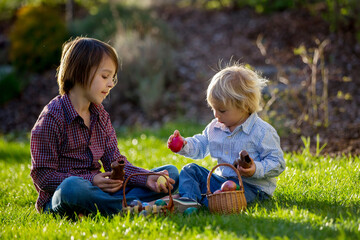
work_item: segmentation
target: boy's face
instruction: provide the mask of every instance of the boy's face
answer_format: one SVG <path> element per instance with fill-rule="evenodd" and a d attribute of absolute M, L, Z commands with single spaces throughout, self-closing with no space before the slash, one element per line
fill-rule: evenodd
<path fill-rule="evenodd" d="M 210 104 L 212 108 L 214 116 L 218 121 L 226 126 L 232 131 L 238 126 L 245 122 L 246 120 L 249 116 L 249 114 L 243 110 L 240 109 L 235 106 L 229 104 L 227 105 L 222 104 L 224 103 L 219 102 L 215 102 L 211 104 Z"/>
<path fill-rule="evenodd" d="M 93 103 L 98 105 L 101 104 L 106 97 L 110 92 L 110 91 L 114 86 L 114 82 L 113 77 L 116 71 L 116 67 L 114 63 L 111 58 L 105 55 L 98 68 L 96 72 L 95 73 L 94 78 L 87 92 L 87 97 L 89 101 Z"/>

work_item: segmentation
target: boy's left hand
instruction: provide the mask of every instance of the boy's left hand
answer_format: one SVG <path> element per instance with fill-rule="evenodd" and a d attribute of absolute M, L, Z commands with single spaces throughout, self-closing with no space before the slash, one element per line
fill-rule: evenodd
<path fill-rule="evenodd" d="M 160 187 L 158 186 L 157 181 L 157 179 L 161 176 L 157 175 L 149 175 L 147 179 L 146 186 L 153 191 L 158 192 L 163 192 L 168 193 L 168 187 L 163 184 L 160 185 Z M 175 180 L 168 178 L 168 180 L 170 184 L 170 190 L 174 189 L 173 188 L 172 184 L 175 184 Z M 169 176 L 167 169 L 156 173 L 161 173 L 166 175 Z"/>
<path fill-rule="evenodd" d="M 239 170 L 240 175 L 245 177 L 249 177 L 253 176 L 256 170 L 256 166 L 252 158 L 250 156 L 251 162 L 251 164 L 250 168 L 244 168 L 239 165 L 237 167 L 238 172 Z"/>

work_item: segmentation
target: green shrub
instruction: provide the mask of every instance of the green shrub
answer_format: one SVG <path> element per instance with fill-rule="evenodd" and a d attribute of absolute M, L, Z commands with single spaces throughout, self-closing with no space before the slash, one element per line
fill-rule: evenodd
<path fill-rule="evenodd" d="M 115 34 L 116 30 L 116 26 L 113 20 L 112 14 L 110 9 L 108 5 L 102 5 L 97 9 L 96 14 L 91 13 L 85 17 L 81 19 L 75 19 L 70 25 L 70 34 L 73 36 L 83 36 L 92 37 L 104 41 L 108 41 Z"/>
<path fill-rule="evenodd" d="M 62 43 L 68 39 L 68 35 L 65 23 L 59 13 L 53 8 L 45 6 L 25 6 L 18 11 L 16 20 L 10 34 L 11 45 L 10 50 L 10 59 L 15 67 L 21 70 L 36 72 L 40 72 L 50 67 L 56 66 L 58 64 L 61 54 Z"/>
<path fill-rule="evenodd" d="M 211 9 L 234 8 L 242 8 L 248 6 L 254 8 L 258 13 L 269 12 L 280 11 L 295 7 L 295 6 L 303 3 L 303 0 L 185 0 L 181 1 L 182 5 L 191 3 L 192 5 L 201 6 L 207 9 Z"/>
<path fill-rule="evenodd" d="M 120 21 L 124 31 L 135 31 L 139 33 L 141 37 L 143 37 L 149 34 L 156 35 L 156 37 L 171 42 L 175 41 L 173 37 L 173 33 L 169 32 L 170 31 L 166 24 L 159 20 L 153 17 L 148 9 L 141 9 L 137 7 L 126 6 L 121 4 L 116 5 L 116 9 L 119 19 L 115 19 L 114 14 L 109 4 L 103 4 L 103 5 L 98 6 L 96 13 L 91 13 L 86 17 L 82 19 L 78 19 L 73 22 L 70 27 L 70 32 L 72 36 L 84 36 L 93 37 L 105 41 L 107 41 L 113 38 L 117 32 L 116 22 Z"/>
<path fill-rule="evenodd" d="M 11 19 L 17 7 L 18 8 L 21 4 L 21 0 L 8 0 L 6 1 L 0 1 L 0 20 L 6 20 Z"/>
<path fill-rule="evenodd" d="M 17 9 L 21 8 L 24 4 L 33 5 L 39 5 L 44 4 L 54 6 L 59 6 L 60 4 L 64 4 L 64 3 L 69 1 L 67 0 L 25 0 L 27 1 L 21 0 L 0 0 L 0 21 L 3 20 L 10 20 L 15 14 Z M 92 11 L 98 7 L 100 3 L 106 1 L 104 0 L 91 0 L 93 1 L 85 0 L 75 0 L 75 4 L 81 7 L 83 7 Z"/>
<path fill-rule="evenodd" d="M 163 103 L 167 103 L 166 87 L 173 78 L 174 69 L 174 52 L 170 45 L 164 42 L 160 41 L 149 35 L 148 35 L 143 38 L 136 32 L 128 32 L 125 34 L 119 34 L 116 38 L 115 46 L 123 62 L 123 69 L 119 74 L 119 87 L 113 90 L 119 91 L 119 95 L 123 96 L 140 107 L 146 114 L 150 118 L 157 116 L 152 116 L 158 112 L 154 109 L 166 105 Z"/>
<path fill-rule="evenodd" d="M 0 105 L 2 105 L 8 101 L 19 95 L 26 83 L 23 77 L 19 76 L 11 67 L 7 66 L 0 68 Z"/>
<path fill-rule="evenodd" d="M 356 34 L 360 34 L 360 18 L 359 13 L 360 9 L 359 0 L 326 0 L 327 9 L 322 14 L 325 19 L 330 23 L 330 31 L 337 31 L 342 28 L 349 28 L 354 27 Z"/>
<path fill-rule="evenodd" d="M 98 7 L 96 14 L 90 14 L 85 19 L 77 20 L 71 25 L 71 34 L 74 36 L 84 35 L 100 39 L 104 41 L 110 41 L 117 51 L 122 62 L 122 69 L 118 76 L 119 80 L 119 84 L 113 89 L 110 99 L 112 105 L 116 105 L 123 101 L 130 102 L 143 111 L 149 119 L 155 118 L 159 111 L 154 111 L 155 107 L 164 107 L 167 103 L 168 96 L 166 88 L 173 77 L 174 69 L 174 51 L 171 45 L 176 44 L 176 35 L 171 32 L 166 24 L 158 19 L 151 15 L 151 11 L 135 7 L 125 6 L 120 4 L 115 7 L 117 11 L 114 15 L 114 7 L 112 11 L 108 3 Z"/>

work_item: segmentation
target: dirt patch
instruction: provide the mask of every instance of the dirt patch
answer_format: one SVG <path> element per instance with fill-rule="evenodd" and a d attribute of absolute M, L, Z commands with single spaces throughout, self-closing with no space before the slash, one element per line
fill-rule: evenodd
<path fill-rule="evenodd" d="M 328 92 L 330 126 L 326 128 L 314 127 L 304 123 L 300 125 L 301 133 L 292 133 L 282 137 L 282 147 L 288 151 L 296 151 L 302 147 L 303 143 L 300 136 L 310 136 L 312 144 L 316 142 L 316 134 L 320 135 L 320 144 L 328 143 L 323 152 L 333 154 L 345 153 L 360 154 L 360 148 L 360 89 L 360 81 L 358 77 L 360 73 L 360 46 L 351 34 L 351 29 L 343 29 L 337 33 L 330 33 L 328 24 L 319 16 L 314 16 L 303 10 L 286 11 L 269 15 L 258 15 L 250 9 L 244 9 L 237 11 L 207 12 L 191 9 L 178 9 L 168 8 L 160 10 L 159 14 L 179 35 L 182 45 L 178 50 L 179 56 L 178 66 L 180 78 L 184 80 L 183 100 L 188 112 L 188 117 L 195 116 L 206 119 L 211 117 L 211 113 L 204 102 L 204 98 L 200 93 L 204 93 L 209 79 L 214 73 L 213 69 L 217 66 L 219 59 L 226 61 L 232 59 L 247 63 L 264 72 L 270 80 L 278 81 L 278 71 L 277 66 L 290 69 L 297 69 L 296 73 L 288 74 L 288 78 L 294 85 L 299 84 L 311 73 L 300 57 L 294 54 L 294 50 L 302 44 L 308 49 L 317 47 L 316 39 L 320 42 L 328 39 L 329 43 L 324 50 L 329 81 Z M 266 56 L 262 55 L 256 43 L 261 35 L 262 43 L 266 49 Z M 289 111 L 281 108 L 285 104 L 274 104 L 274 110 L 280 112 Z M 338 94 L 347 94 L 352 97 L 345 99 Z M 289 122 L 298 120 L 288 118 Z"/>

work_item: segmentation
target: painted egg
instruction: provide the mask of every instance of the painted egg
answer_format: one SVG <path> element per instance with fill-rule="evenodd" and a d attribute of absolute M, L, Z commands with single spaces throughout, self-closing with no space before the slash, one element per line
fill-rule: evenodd
<path fill-rule="evenodd" d="M 133 200 L 130 204 L 131 207 L 138 206 L 140 209 L 142 206 L 142 205 L 141 201 L 137 200 Z"/>
<path fill-rule="evenodd" d="M 142 210 L 139 214 L 139 216 L 144 216 L 145 217 L 149 215 L 149 211 L 145 210 Z"/>
<path fill-rule="evenodd" d="M 198 209 L 194 207 L 190 207 L 186 209 L 183 213 L 186 217 L 187 216 L 195 214 L 198 212 Z"/>
<path fill-rule="evenodd" d="M 167 205 L 166 201 L 162 200 L 163 199 L 159 199 L 155 201 L 155 205 L 158 206 L 166 206 Z"/>

